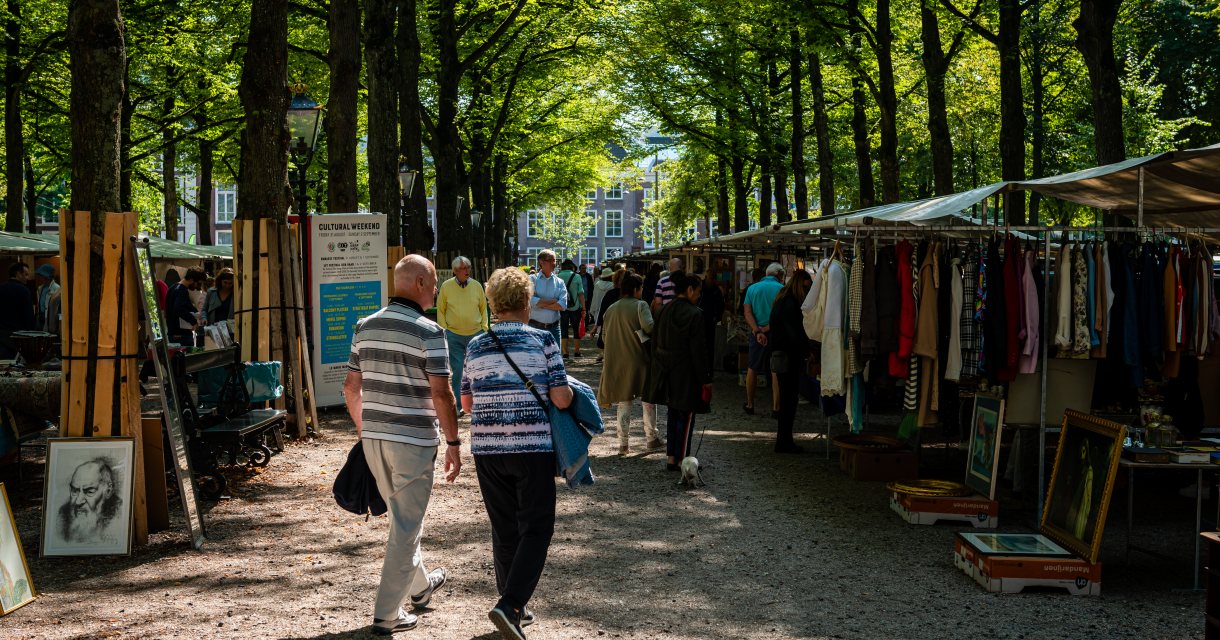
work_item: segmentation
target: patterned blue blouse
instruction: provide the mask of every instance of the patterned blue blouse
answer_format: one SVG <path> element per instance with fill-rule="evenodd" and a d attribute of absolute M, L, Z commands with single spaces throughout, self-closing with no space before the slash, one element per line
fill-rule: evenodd
<path fill-rule="evenodd" d="M 493 338 L 485 333 L 474 338 L 467 347 L 461 387 L 461 395 L 472 395 L 471 452 L 475 455 L 552 452 L 553 446 L 549 417 L 509 363 Z M 549 389 L 567 385 L 567 375 L 557 343 L 550 332 L 532 328 L 518 322 L 500 322 L 491 327 L 515 364 L 533 381 L 544 402 L 549 404 Z"/>

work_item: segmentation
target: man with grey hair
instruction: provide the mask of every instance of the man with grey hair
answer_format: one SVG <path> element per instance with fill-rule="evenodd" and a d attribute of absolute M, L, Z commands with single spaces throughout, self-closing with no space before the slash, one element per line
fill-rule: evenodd
<path fill-rule="evenodd" d="M 671 275 L 683 269 L 683 262 L 681 258 L 677 257 L 672 257 L 668 262 L 668 271 L 658 282 L 654 297 L 651 303 L 651 309 L 655 318 L 663 306 L 672 301 L 675 297 L 675 287 L 671 279 Z"/>
<path fill-rule="evenodd" d="M 82 463 L 76 467 L 69 480 L 69 499 L 59 507 L 59 533 L 65 541 L 79 543 L 113 542 L 119 535 L 117 517 L 122 506 L 122 499 L 118 491 L 113 461 L 105 457 L 99 457 Z"/>
<path fill-rule="evenodd" d="M 555 271 L 556 263 L 556 255 L 553 250 L 546 249 L 539 252 L 537 259 L 539 272 L 529 275 L 534 287 L 534 294 L 530 302 L 530 311 L 529 326 L 549 331 L 555 338 L 556 344 L 561 344 L 560 323 L 561 313 L 566 312 L 568 304 L 568 292 L 566 284 L 558 276 Z"/>
<path fill-rule="evenodd" d="M 773 262 L 767 266 L 764 278 L 748 288 L 743 305 L 745 318 L 751 330 L 748 351 L 748 367 L 746 377 L 746 401 L 743 409 L 746 414 L 754 414 L 754 398 L 757 375 L 761 374 L 765 376 L 769 370 L 769 361 L 770 351 L 767 347 L 772 306 L 776 297 L 783 286 L 784 267 L 780 264 Z M 772 375 L 772 417 L 778 416 L 779 397 L 777 379 Z"/>
<path fill-rule="evenodd" d="M 371 473 L 388 508 L 390 528 L 374 610 L 373 631 L 387 635 L 414 628 L 418 618 L 402 608 L 408 598 L 413 608 L 427 608 L 435 591 L 445 583 L 448 576 L 443 568 L 427 572 L 421 551 L 422 523 L 431 495 L 441 430 L 445 435 L 444 471 L 449 482 L 455 481 L 461 470 L 461 443 L 457 427 L 455 400 L 449 378 L 449 361 L 444 331 L 424 315 L 424 309 L 434 305 L 437 280 L 433 263 L 414 253 L 400 260 L 394 270 L 395 295 L 388 306 L 361 320 L 355 330 L 344 388 L 346 404 Z"/>
<path fill-rule="evenodd" d="M 467 348 L 471 339 L 488 329 L 488 312 L 483 286 L 476 280 L 470 277 L 471 261 L 463 256 L 459 256 L 452 261 L 453 276 L 441 285 L 436 303 L 438 324 L 444 329 L 449 352 L 452 388 L 455 398 L 459 396 L 460 385 Z M 459 417 L 462 412 L 459 408 Z"/>

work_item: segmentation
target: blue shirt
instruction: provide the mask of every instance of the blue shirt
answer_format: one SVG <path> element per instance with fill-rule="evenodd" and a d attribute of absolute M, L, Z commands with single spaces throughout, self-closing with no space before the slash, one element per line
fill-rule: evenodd
<path fill-rule="evenodd" d="M 761 327 L 769 325 L 772 308 L 775 298 L 784 286 L 775 276 L 767 276 L 749 287 L 744 304 L 750 305 L 756 324 Z"/>
<path fill-rule="evenodd" d="M 504 321 L 490 328 L 500 340 L 512 361 L 534 384 L 547 409 L 542 408 L 535 397 L 506 359 L 506 355 L 487 332 L 474 338 L 467 347 L 461 386 L 461 395 L 472 395 L 471 452 L 475 455 L 545 452 L 554 452 L 551 427 L 549 389 L 568 385 L 568 380 L 558 345 L 550 332 L 525 326 L 520 323 Z"/>
<path fill-rule="evenodd" d="M 529 276 L 534 285 L 534 295 L 531 299 L 530 304 L 531 308 L 530 315 L 531 320 L 545 324 L 551 324 L 559 321 L 560 316 L 559 312 L 551 309 L 542 309 L 537 306 L 540 300 L 556 300 L 561 307 L 567 308 L 568 292 L 565 284 L 554 271 L 548 279 L 540 272 Z"/>

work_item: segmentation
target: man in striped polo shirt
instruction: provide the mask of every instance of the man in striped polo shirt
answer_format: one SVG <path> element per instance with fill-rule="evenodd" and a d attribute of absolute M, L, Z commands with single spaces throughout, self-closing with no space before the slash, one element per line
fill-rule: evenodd
<path fill-rule="evenodd" d="M 422 313 L 435 301 L 437 277 L 433 264 L 414 253 L 403 258 L 394 269 L 395 296 L 385 308 L 360 321 L 355 331 L 344 389 L 346 403 L 373 477 L 389 509 L 390 529 L 374 613 L 374 631 L 387 634 L 414 628 L 418 618 L 401 607 L 409 597 L 413 608 L 427 607 L 435 590 L 446 582 L 444 569 L 425 570 L 421 549 L 422 523 L 431 495 L 437 449 L 440 443 L 438 424 L 446 439 L 444 470 L 448 481 L 453 482 L 461 470 L 460 442 L 444 331 Z"/>
<path fill-rule="evenodd" d="M 654 317 L 659 314 L 661 308 L 675 299 L 676 295 L 675 286 L 672 276 L 676 273 L 681 272 L 683 268 L 683 262 L 681 258 L 673 257 L 668 262 L 668 273 L 658 281 L 656 292 L 651 303 L 651 307 Z"/>

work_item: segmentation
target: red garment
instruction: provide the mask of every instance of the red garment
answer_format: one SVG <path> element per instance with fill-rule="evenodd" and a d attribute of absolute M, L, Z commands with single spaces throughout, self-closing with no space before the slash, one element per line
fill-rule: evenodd
<path fill-rule="evenodd" d="M 1009 236 L 1005 242 L 1005 251 L 1003 271 L 1005 308 L 1005 360 L 998 373 L 999 381 L 1010 382 L 1016 379 L 1021 349 L 1020 332 L 1021 312 L 1020 279 L 1018 265 L 1021 259 L 1020 243 L 1015 237 Z"/>
<path fill-rule="evenodd" d="M 895 378 L 904 379 L 908 377 L 910 372 L 910 356 L 913 348 L 916 330 L 916 306 L 914 296 L 914 279 L 912 262 L 913 246 L 908 240 L 902 240 L 896 247 L 897 279 L 899 286 L 900 303 L 898 329 L 898 351 L 889 354 L 889 375 Z"/>
<path fill-rule="evenodd" d="M 159 307 L 163 312 L 165 309 L 165 303 L 169 287 L 163 280 L 155 280 L 155 287 Z"/>

